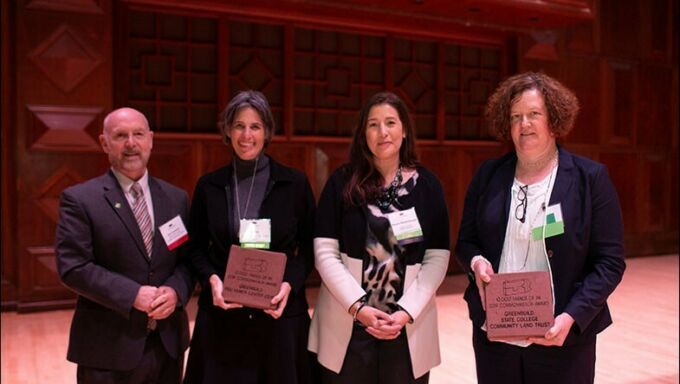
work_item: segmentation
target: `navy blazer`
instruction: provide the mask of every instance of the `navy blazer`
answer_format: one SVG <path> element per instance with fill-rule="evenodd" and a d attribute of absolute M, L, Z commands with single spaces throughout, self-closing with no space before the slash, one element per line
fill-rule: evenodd
<path fill-rule="evenodd" d="M 139 227 L 123 191 L 113 173 L 109 171 L 104 175 L 64 190 L 61 196 L 59 221 L 57 226 L 55 251 L 58 271 L 63 283 L 79 295 L 71 327 L 67 358 L 72 362 L 88 367 L 112 370 L 131 370 L 139 364 L 146 342 L 147 314 L 132 307 L 141 285 L 170 286 L 177 292 L 178 307 L 168 318 L 158 321 L 157 325 L 164 347 L 173 358 L 182 359 L 189 342 L 188 316 L 184 308 L 190 297 L 194 284 L 188 268 L 184 263 L 185 245 L 169 251 L 157 227 L 179 215 L 186 224 L 189 211 L 188 197 L 185 191 L 154 177 L 148 178 L 154 213 L 154 231 L 152 257 L 148 258 Z"/>
<path fill-rule="evenodd" d="M 553 279 L 556 315 L 567 312 L 574 318 L 575 323 L 565 341 L 565 346 L 594 340 L 595 335 L 612 323 L 606 300 L 621 280 L 625 269 L 623 239 L 623 221 L 617 193 L 604 165 L 580 156 L 574 155 L 559 146 L 559 166 L 549 205 L 561 204 L 565 233 L 544 239 Z M 498 271 L 511 203 L 511 192 L 517 160 L 516 154 L 511 152 L 500 158 L 489 160 L 482 164 L 474 176 L 467 191 L 456 249 L 457 258 L 471 280 L 464 296 L 468 304 L 469 314 L 475 327 L 481 327 L 485 320 L 485 315 L 470 266 L 471 258 L 480 254 L 492 263 L 494 271 Z"/>

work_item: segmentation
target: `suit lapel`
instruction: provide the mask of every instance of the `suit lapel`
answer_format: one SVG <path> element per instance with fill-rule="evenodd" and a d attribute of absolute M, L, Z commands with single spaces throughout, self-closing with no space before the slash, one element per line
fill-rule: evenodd
<path fill-rule="evenodd" d="M 104 182 L 104 194 L 105 198 L 132 238 L 138 249 L 144 257 L 144 258 L 148 260 L 140 229 L 129 204 L 117 180 L 110 170 Z"/>
<path fill-rule="evenodd" d="M 553 205 L 559 203 L 567 201 L 567 197 L 572 193 L 571 190 L 576 180 L 574 176 L 574 167 L 573 160 L 570 154 L 563 150 L 560 150 L 558 168 L 552 193 L 549 201 L 549 205 Z"/>
<path fill-rule="evenodd" d="M 490 200 L 489 206 L 499 207 L 499 211 L 492 211 L 492 213 L 500 215 L 500 220 L 493 220 L 499 224 L 494 232 L 495 240 L 490 244 L 494 244 L 493 255 L 498 255 L 494 259 L 494 267 L 497 271 L 506 234 L 508 218 L 510 214 L 509 212 L 511 204 L 511 190 L 514 178 L 516 160 L 516 156 L 508 159 L 499 167 L 496 177 L 492 178 L 489 191 L 497 191 L 497 195 L 488 197 Z"/>

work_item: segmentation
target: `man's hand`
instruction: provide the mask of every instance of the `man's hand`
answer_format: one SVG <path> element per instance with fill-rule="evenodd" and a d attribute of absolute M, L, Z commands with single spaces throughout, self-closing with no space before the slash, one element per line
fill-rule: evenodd
<path fill-rule="evenodd" d="M 168 286 L 162 286 L 157 289 L 158 294 L 151 304 L 152 309 L 148 315 L 152 318 L 158 320 L 165 319 L 173 313 L 177 305 L 178 300 L 176 292 L 174 289 Z"/>
<path fill-rule="evenodd" d="M 527 340 L 538 345 L 551 346 L 562 346 L 574 322 L 574 320 L 572 316 L 565 312 L 556 317 L 553 325 L 542 338 L 530 338 Z"/>
<path fill-rule="evenodd" d="M 222 294 L 223 290 L 223 284 L 220 278 L 215 274 L 210 276 L 209 280 L 211 287 L 213 301 L 213 305 L 214 305 L 225 310 L 244 307 L 240 304 L 234 303 L 229 303 L 225 301 Z"/>
<path fill-rule="evenodd" d="M 289 283 L 284 281 L 281 285 L 280 290 L 277 295 L 272 298 L 271 303 L 276 308 L 272 309 L 267 309 L 263 311 L 268 314 L 274 318 L 274 319 L 278 319 L 282 314 L 287 304 L 288 299 L 292 288 Z"/>
<path fill-rule="evenodd" d="M 158 293 L 158 288 L 153 286 L 143 285 L 139 289 L 134 301 L 133 306 L 136 309 L 143 312 L 148 313 L 153 309 L 152 304 L 153 300 L 157 297 Z"/>

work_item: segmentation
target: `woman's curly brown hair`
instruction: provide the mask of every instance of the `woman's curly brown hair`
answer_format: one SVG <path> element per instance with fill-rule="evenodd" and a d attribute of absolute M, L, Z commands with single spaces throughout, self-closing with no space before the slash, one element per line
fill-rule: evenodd
<path fill-rule="evenodd" d="M 556 80 L 543 73 L 527 72 L 506 78 L 490 97 L 485 108 L 485 117 L 489 125 L 490 132 L 502 141 L 511 141 L 511 107 L 517 101 L 524 91 L 535 89 L 542 93 L 548 116 L 548 127 L 554 133 L 556 138 L 566 136 L 572 129 L 579 110 L 579 102 L 573 92 Z"/>

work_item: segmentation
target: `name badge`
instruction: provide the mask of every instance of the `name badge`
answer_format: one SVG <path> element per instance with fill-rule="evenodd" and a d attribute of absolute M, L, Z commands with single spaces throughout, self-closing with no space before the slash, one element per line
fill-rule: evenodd
<path fill-rule="evenodd" d="M 424 239 L 422 230 L 416 213 L 414 207 L 406 210 L 394 212 L 386 214 L 398 243 L 404 245 L 421 241 Z"/>
<path fill-rule="evenodd" d="M 267 249 L 270 247 L 271 239 L 271 219 L 240 219 L 239 238 L 242 248 L 254 248 Z"/>
<path fill-rule="evenodd" d="M 543 239 L 545 233 L 545 238 L 556 236 L 565 233 L 564 225 L 560 203 L 546 207 L 545 230 L 543 225 L 532 229 L 532 240 L 539 240 Z"/>
<path fill-rule="evenodd" d="M 159 227 L 159 230 L 169 250 L 173 250 L 188 240 L 188 233 L 180 216 L 180 215 L 175 216 L 175 217 Z"/>

